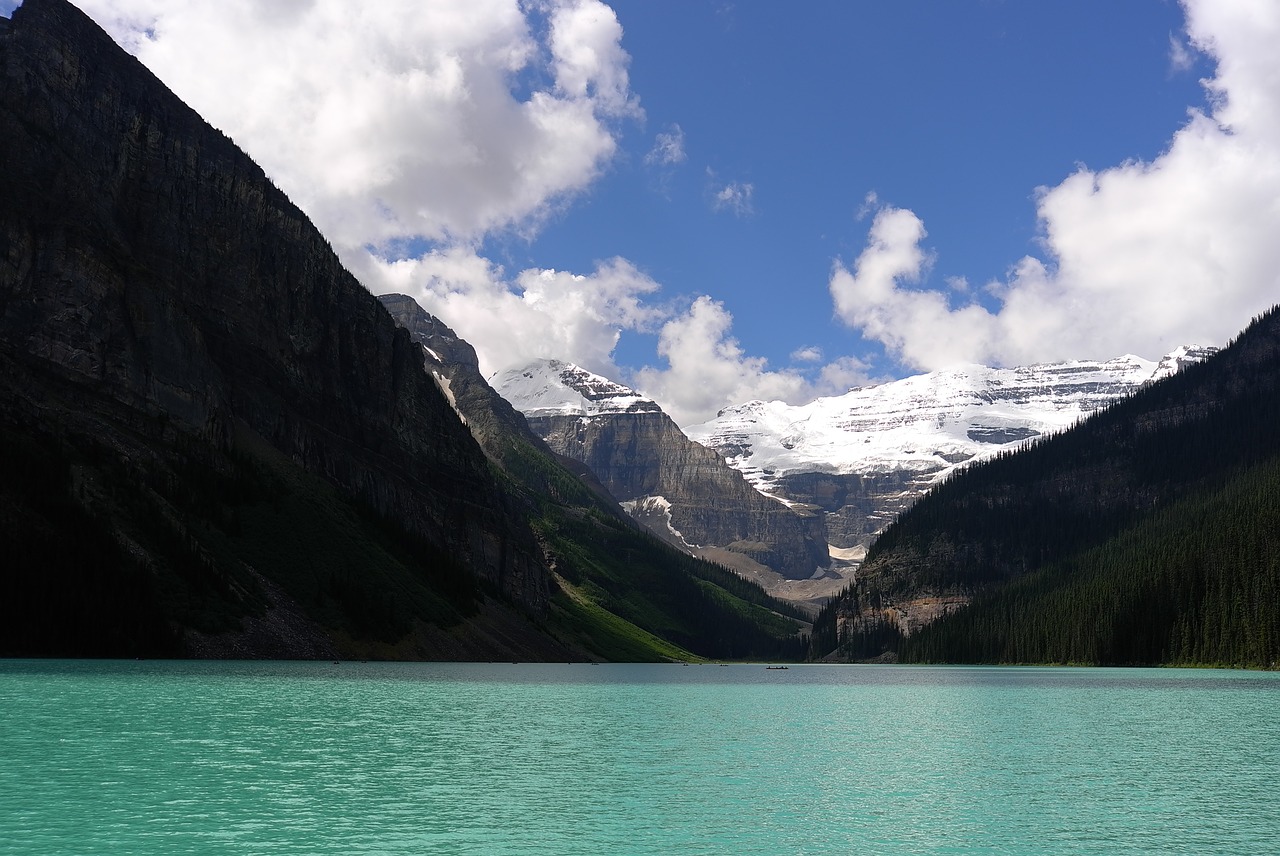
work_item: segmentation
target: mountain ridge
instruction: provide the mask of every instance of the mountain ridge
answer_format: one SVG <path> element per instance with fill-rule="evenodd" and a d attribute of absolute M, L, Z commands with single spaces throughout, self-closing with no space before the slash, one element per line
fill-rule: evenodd
<path fill-rule="evenodd" d="M 632 514 L 627 514 L 587 465 L 553 451 L 529 426 L 527 419 L 482 378 L 474 349 L 408 295 L 388 294 L 378 298 L 423 349 L 428 367 L 493 462 L 518 486 L 532 493 L 529 501 L 535 506 L 534 525 L 554 573 L 552 621 L 570 630 L 585 623 L 594 625 L 593 636 L 609 632 L 616 620 L 603 624 L 592 617 L 591 608 L 606 610 L 648 632 L 679 641 L 687 650 L 706 655 L 775 656 L 784 651 L 798 651 L 801 643 L 788 619 L 808 620 L 807 612 L 769 597 L 763 589 L 718 565 L 676 553 L 674 547 L 662 542 Z M 592 394 L 585 404 L 599 412 L 601 398 L 614 398 L 604 409 L 626 413 L 629 406 L 618 406 L 618 398 L 635 398 L 629 389 L 559 366 Z"/>
<path fill-rule="evenodd" d="M 964 464 L 981 460 L 1038 437 L 1066 429 L 1090 413 L 1215 351 L 1211 348 L 1186 345 L 1156 362 L 1129 355 L 1106 361 L 1067 361 L 1004 369 L 970 365 L 900 379 L 799 405 L 756 400 L 722 410 L 714 420 L 685 428 L 690 438 L 717 450 L 764 494 L 821 508 L 827 513 L 829 543 L 838 548 L 868 547 L 871 538 L 930 487 Z"/>

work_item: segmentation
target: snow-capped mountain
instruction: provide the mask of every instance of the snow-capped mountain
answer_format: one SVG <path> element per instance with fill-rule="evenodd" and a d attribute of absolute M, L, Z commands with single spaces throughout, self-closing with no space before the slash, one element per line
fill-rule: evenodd
<path fill-rule="evenodd" d="M 524 367 L 499 372 L 489 379 L 490 385 L 518 410 L 528 417 L 570 416 L 589 417 L 608 414 L 649 412 L 661 412 L 658 404 L 627 387 L 568 363 L 552 359 L 535 361 Z"/>
<path fill-rule="evenodd" d="M 556 452 L 585 464 L 634 518 L 668 541 L 753 575 L 767 568 L 788 579 L 807 579 L 821 573 L 830 562 L 823 518 L 807 508 L 793 508 L 759 493 L 715 452 L 689 439 L 655 402 L 622 385 L 568 363 L 541 359 L 521 368 L 500 372 L 491 377 L 490 385 L 525 416 L 530 428 Z"/>
<path fill-rule="evenodd" d="M 828 513 L 828 542 L 844 549 L 864 544 L 925 490 L 960 465 L 1011 449 L 1035 437 L 1063 429 L 1142 386 L 1205 358 L 1216 349 L 1193 346 L 1179 348 L 1157 363 L 1130 355 L 1103 362 L 1073 361 L 1004 369 L 972 365 L 918 375 L 797 406 L 757 400 L 722 410 L 715 419 L 685 429 L 691 438 L 717 450 L 760 491 L 789 503 L 814 504 Z"/>

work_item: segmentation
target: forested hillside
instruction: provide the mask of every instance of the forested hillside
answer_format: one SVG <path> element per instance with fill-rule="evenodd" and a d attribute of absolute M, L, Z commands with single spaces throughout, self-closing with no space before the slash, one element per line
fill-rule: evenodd
<path fill-rule="evenodd" d="M 1205 664 L 1275 668 L 1280 665 L 1280 467 L 1279 456 L 1234 477 L 1220 489 L 1203 491 L 1145 516 L 1141 522 L 1096 547 L 1051 564 L 977 599 L 966 609 L 936 621 L 906 639 L 900 651 L 902 660 L 916 662 L 1166 664 Z"/>
<path fill-rule="evenodd" d="M 1001 458 L 963 471 L 922 499 L 874 543 L 856 585 L 826 608 L 815 629 L 815 653 L 842 646 L 845 655 L 862 659 L 893 649 L 905 657 L 933 660 L 1023 662 L 1270 662 L 1272 642 L 1244 643 L 1243 639 L 1274 637 L 1276 566 L 1253 558 L 1273 552 L 1276 509 L 1280 499 L 1273 473 L 1280 443 L 1280 314 L 1274 309 L 1259 318 L 1222 353 L 1144 389 L 1068 431 Z M 940 594 L 974 599 L 972 605 L 901 642 L 900 604 Z"/>

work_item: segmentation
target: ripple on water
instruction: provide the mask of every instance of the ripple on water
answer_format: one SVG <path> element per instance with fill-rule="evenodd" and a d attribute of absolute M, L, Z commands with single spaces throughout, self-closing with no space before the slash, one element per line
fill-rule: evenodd
<path fill-rule="evenodd" d="M 803 667 L 769 673 L 758 667 L 279 663 L 108 663 L 7 661 L 0 671 L 0 853 L 118 852 L 405 853 L 1072 853 L 1264 853 L 1280 836 L 1280 675 L 1234 672 L 1059 669 L 970 669 Z"/>

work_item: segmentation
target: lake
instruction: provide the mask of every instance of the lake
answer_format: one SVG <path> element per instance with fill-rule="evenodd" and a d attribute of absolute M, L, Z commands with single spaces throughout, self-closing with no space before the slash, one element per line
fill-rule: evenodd
<path fill-rule="evenodd" d="M 676 665 L 0 661 L 0 853 L 529 854 L 1256 854 L 1280 852 L 1280 674 L 1206 670 L 846 666 Z"/>

